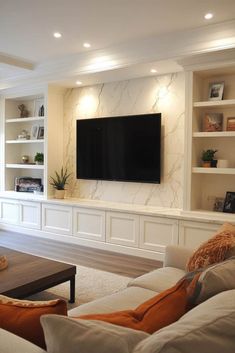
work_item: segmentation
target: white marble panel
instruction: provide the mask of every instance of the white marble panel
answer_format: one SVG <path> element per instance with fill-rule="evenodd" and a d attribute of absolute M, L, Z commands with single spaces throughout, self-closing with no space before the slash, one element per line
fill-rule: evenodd
<path fill-rule="evenodd" d="M 64 163 L 73 175 L 67 194 L 73 197 L 136 204 L 177 208 L 182 208 L 183 188 L 183 164 L 184 134 L 185 80 L 184 73 L 177 73 L 168 75 L 143 78 L 97 85 L 87 87 L 71 89 L 66 93 L 64 105 L 65 109 L 64 122 Z M 86 118 L 149 113 L 156 112 L 162 113 L 162 177 L 161 184 L 152 184 L 106 181 L 94 181 L 76 180 L 76 120 Z"/>

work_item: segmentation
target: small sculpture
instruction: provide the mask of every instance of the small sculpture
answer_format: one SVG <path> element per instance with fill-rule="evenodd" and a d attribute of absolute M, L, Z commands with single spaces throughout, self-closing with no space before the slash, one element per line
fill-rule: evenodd
<path fill-rule="evenodd" d="M 22 118 L 27 117 L 29 116 L 29 112 L 26 108 L 24 104 L 20 104 L 19 106 L 18 104 L 18 108 L 20 111 L 20 117 Z"/>
<path fill-rule="evenodd" d="M 27 130 L 22 130 L 18 136 L 17 137 L 18 140 L 28 140 L 30 139 L 30 135 Z"/>
<path fill-rule="evenodd" d="M 0 256 L 0 271 L 6 268 L 7 268 L 8 264 L 8 262 L 6 256 Z"/>

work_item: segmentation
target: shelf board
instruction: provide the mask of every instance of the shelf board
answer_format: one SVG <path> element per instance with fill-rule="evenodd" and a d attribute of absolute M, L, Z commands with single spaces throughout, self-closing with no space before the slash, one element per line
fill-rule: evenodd
<path fill-rule="evenodd" d="M 193 133 L 193 137 L 235 137 L 235 131 L 223 131 L 219 132 L 195 132 Z"/>
<path fill-rule="evenodd" d="M 210 174 L 224 174 L 235 175 L 235 168 L 209 168 L 197 167 L 193 167 L 192 170 L 193 173 Z"/>
<path fill-rule="evenodd" d="M 40 195 L 29 192 L 17 192 L 13 190 L 8 190 L 0 192 L 0 197 L 6 197 L 19 200 L 20 199 L 29 200 L 27 201 L 34 200 L 40 200 L 45 199 L 45 194 L 42 194 Z"/>
<path fill-rule="evenodd" d="M 193 105 L 195 107 L 227 107 L 234 106 L 235 104 L 235 99 L 231 99 L 229 100 L 211 101 L 206 101 L 194 102 Z"/>
<path fill-rule="evenodd" d="M 14 118 L 6 119 L 6 123 L 11 123 L 26 122 L 41 121 L 43 121 L 45 118 L 45 116 L 41 117 L 35 117 L 19 118 Z"/>
<path fill-rule="evenodd" d="M 16 163 L 14 164 L 6 164 L 6 168 L 23 169 L 31 169 L 44 170 L 44 165 L 28 164 L 24 164 Z"/>
<path fill-rule="evenodd" d="M 40 143 L 44 143 L 44 140 L 42 139 L 36 139 L 34 140 L 6 140 L 6 143 L 9 144 L 29 144 Z"/>

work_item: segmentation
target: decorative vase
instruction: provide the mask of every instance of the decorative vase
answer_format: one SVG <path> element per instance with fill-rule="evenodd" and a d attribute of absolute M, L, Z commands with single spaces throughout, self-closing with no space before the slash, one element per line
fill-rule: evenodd
<path fill-rule="evenodd" d="M 43 165 L 43 162 L 39 161 L 36 161 L 36 165 Z"/>
<path fill-rule="evenodd" d="M 217 160 L 211 160 L 211 166 L 212 168 L 216 168 L 217 166 Z"/>
<path fill-rule="evenodd" d="M 29 156 L 25 155 L 23 155 L 22 158 L 21 158 L 23 163 L 26 164 L 29 162 Z"/>
<path fill-rule="evenodd" d="M 64 199 L 65 191 L 66 190 L 61 190 L 55 189 L 55 198 L 58 199 Z"/>

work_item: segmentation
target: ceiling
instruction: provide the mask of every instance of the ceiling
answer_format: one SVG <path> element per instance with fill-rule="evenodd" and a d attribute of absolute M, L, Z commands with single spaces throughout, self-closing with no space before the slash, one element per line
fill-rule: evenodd
<path fill-rule="evenodd" d="M 146 76 L 150 74 L 150 68 L 156 67 L 158 74 L 181 70 L 176 61 L 180 58 L 208 51 L 235 48 L 235 0 L 81 0 L 6 0 L 0 0 L 0 89 L 29 82 L 33 82 L 41 80 L 60 83 L 66 86 L 74 86 L 76 80 L 81 80 L 85 85 L 110 80 Z M 204 20 L 204 14 L 211 12 L 215 15 L 210 21 Z M 53 37 L 53 32 L 60 32 L 62 36 L 59 40 Z M 87 49 L 83 47 L 83 42 L 89 42 L 92 46 Z"/>

